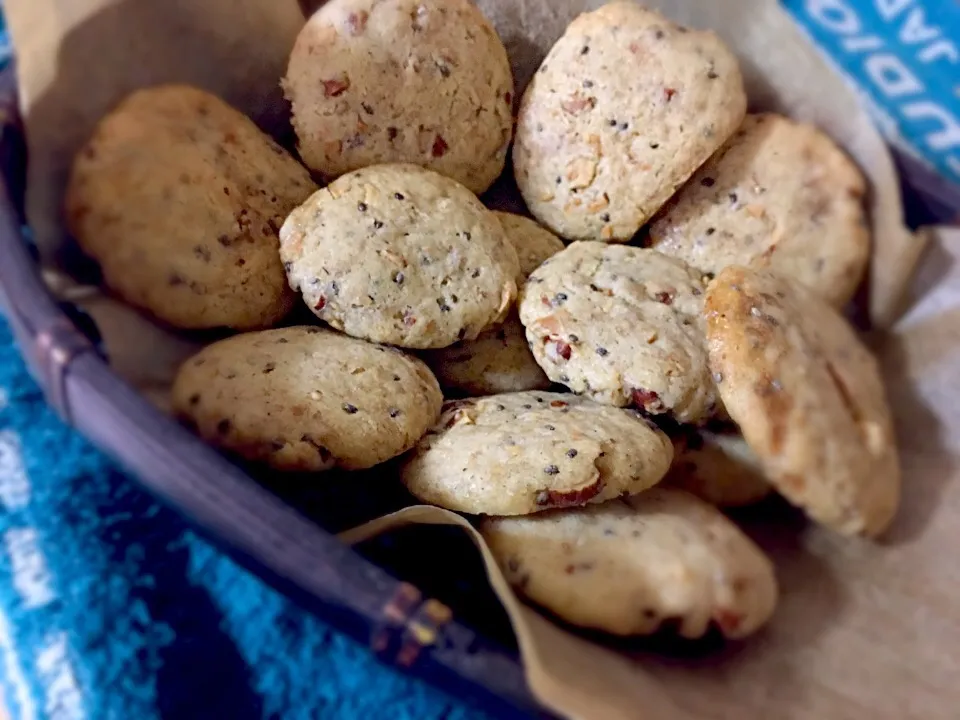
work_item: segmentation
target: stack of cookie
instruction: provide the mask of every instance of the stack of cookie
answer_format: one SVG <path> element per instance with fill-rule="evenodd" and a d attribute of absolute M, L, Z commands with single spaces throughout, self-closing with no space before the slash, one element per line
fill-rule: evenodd
<path fill-rule="evenodd" d="M 900 480 L 891 419 L 876 363 L 839 312 L 857 289 L 870 256 L 862 176 L 843 153 L 818 130 L 772 114 L 746 115 L 747 101 L 736 59 L 713 33 L 685 29 L 632 2 L 615 2 L 577 18 L 548 54 L 521 98 L 513 134 L 514 89 L 507 52 L 490 24 L 468 0 L 331 0 L 310 19 L 298 37 L 283 81 L 304 166 L 232 108 L 195 87 L 166 86 L 138 91 L 107 116 L 76 160 L 68 189 L 67 216 L 76 239 L 101 265 L 106 286 L 125 300 L 175 328 L 247 331 L 214 343 L 184 364 L 173 387 L 174 408 L 204 439 L 245 459 L 283 470 L 367 469 L 401 455 L 400 478 L 417 499 L 480 517 L 481 530 L 517 591 L 572 623 L 623 635 L 653 633 L 668 619 L 684 637 L 699 637 L 713 625 L 730 638 L 750 634 L 770 618 L 778 597 L 774 570 L 762 551 L 718 509 L 753 503 L 776 491 L 821 523 L 844 534 L 876 535 L 888 525 L 897 507 Z M 493 211 L 479 199 L 504 169 L 512 140 L 515 183 L 533 218 Z M 281 326 L 299 299 L 323 324 Z"/>

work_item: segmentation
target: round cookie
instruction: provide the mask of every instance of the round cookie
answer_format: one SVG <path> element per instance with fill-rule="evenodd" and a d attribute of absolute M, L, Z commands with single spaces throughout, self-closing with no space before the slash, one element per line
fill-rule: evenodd
<path fill-rule="evenodd" d="M 628 246 L 577 241 L 544 263 L 530 276 L 520 295 L 519 311 L 533 355 L 551 379 L 597 401 L 618 406 L 633 406 L 651 413 L 671 413 L 679 422 L 688 423 L 705 419 L 715 410 L 716 392 L 710 373 L 701 320 L 704 287 L 700 274 L 679 261 L 654 251 Z"/>
<path fill-rule="evenodd" d="M 771 493 L 772 487 L 765 477 L 760 463 L 740 434 L 735 431 L 717 432 L 709 430 L 683 426 L 680 432 L 674 439 L 674 461 L 663 483 L 687 491 L 718 507 L 741 507 L 759 502 Z"/>
<path fill-rule="evenodd" d="M 222 327 L 249 329 L 269 326 L 284 318 L 296 299 L 287 285 L 277 251 L 277 232 L 286 215 L 316 189 L 306 170 L 242 114 L 205 91 L 182 85 L 163 85 L 134 92 L 99 122 L 93 135 L 75 159 L 66 192 L 65 221 L 81 247 L 100 264 L 105 284 L 127 302 L 178 328 L 195 329 Z"/>
<path fill-rule="evenodd" d="M 731 136 L 745 115 L 746 98 L 736 58 L 712 32 L 690 31 L 633 2 L 613 2 L 576 18 L 550 51 L 524 93 L 520 107 L 513 154 L 514 173 L 520 190 L 533 216 L 561 236 L 573 240 L 628 241 L 709 156 Z"/>
<path fill-rule="evenodd" d="M 305 24 L 293 48 L 283 86 L 292 107 L 292 123 L 298 137 L 300 155 L 309 166 L 331 178 L 375 163 L 414 162 L 453 178 L 478 195 L 487 189 L 503 170 L 512 131 L 513 81 L 506 50 L 488 21 L 469 0 L 333 0 L 323 5 Z"/>
<path fill-rule="evenodd" d="M 769 271 L 730 266 L 722 271 L 708 289 L 705 304 L 710 361 L 725 407 L 762 463 L 765 474 L 779 492 L 819 522 L 844 534 L 877 535 L 889 525 L 899 503 L 900 471 L 891 414 L 876 360 L 841 315 L 803 286 Z"/>
<path fill-rule="evenodd" d="M 515 300 L 518 259 L 499 222 L 466 188 L 439 174 L 411 164 L 374 166 L 345 175 L 316 193 L 290 214 L 280 231 L 280 252 L 290 285 L 301 292 L 306 303 L 319 318 L 347 334 L 377 342 L 419 349 L 446 347 L 459 340 L 474 340 L 483 330 L 502 321 Z"/>
<path fill-rule="evenodd" d="M 598 505 L 548 512 L 520 518 L 494 518 L 482 520 L 480 530 L 509 583 L 525 596 L 572 624 L 623 636 L 654 634 L 666 621 L 675 622 L 679 635 L 689 638 L 702 637 L 713 624 L 728 638 L 742 638 L 756 631 L 772 616 L 779 593 L 772 564 L 758 547 L 718 510 L 681 490 L 653 488 L 638 495 Z"/>
<path fill-rule="evenodd" d="M 473 396 L 549 388 L 551 383 L 530 352 L 522 326 L 515 312 L 511 312 L 501 326 L 484 331 L 476 340 L 458 343 L 450 347 L 425 353 L 424 358 L 445 389 Z M 528 218 L 510 213 L 494 212 L 521 259 L 518 286 L 524 282 L 527 275 L 548 258 L 563 249 L 563 244 L 557 237 Z"/>
<path fill-rule="evenodd" d="M 594 503 L 642 491 L 658 482 L 668 470 L 672 456 L 671 442 L 659 429 L 635 413 L 598 404 L 572 395 L 531 391 L 447 402 L 435 427 L 422 438 L 401 471 L 401 478 L 411 493 L 423 501 L 460 512 L 496 515 L 521 515 L 553 508 Z"/>
<path fill-rule="evenodd" d="M 775 114 L 749 115 L 730 141 L 706 163 L 661 211 L 650 225 L 647 245 L 713 274 L 731 264 L 770 269 L 800 281 L 832 305 L 841 307 L 853 296 L 869 260 L 870 239 L 863 201 L 866 184 L 856 165 L 824 134 L 815 128 Z"/>
<path fill-rule="evenodd" d="M 318 471 L 338 467 L 350 470 L 372 467 L 410 449 L 437 418 L 443 400 L 437 382 L 423 363 L 395 349 L 371 344 L 316 327 L 298 326 L 235 336 L 206 347 L 181 367 L 172 390 L 173 407 L 178 415 L 192 424 L 203 439 L 252 461 L 261 461 L 279 470 Z"/>

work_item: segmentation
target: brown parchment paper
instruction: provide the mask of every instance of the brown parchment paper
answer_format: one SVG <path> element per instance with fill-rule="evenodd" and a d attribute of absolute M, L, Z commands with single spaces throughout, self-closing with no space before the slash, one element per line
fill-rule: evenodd
<path fill-rule="evenodd" d="M 932 245 L 911 293 L 905 290 L 929 232 L 912 235 L 904 227 L 896 179 L 888 152 L 851 91 L 830 69 L 773 0 L 653 0 L 649 3 L 681 22 L 718 31 L 741 57 L 753 108 L 778 110 L 821 126 L 844 146 L 870 178 L 874 253 L 868 286 L 869 308 L 876 325 L 893 329 L 875 338 L 897 417 L 905 476 L 904 507 L 889 537 L 879 545 L 840 539 L 792 520 L 747 524 L 749 530 L 776 561 L 783 595 L 777 615 L 765 633 L 705 659 L 680 661 L 649 654 L 627 658 L 561 630 L 516 600 L 494 568 L 489 577 L 514 622 L 532 690 L 547 707 L 570 718 L 826 718 L 931 719 L 960 717 L 960 604 L 953 599 L 960 585 L 960 563 L 953 558 L 960 531 L 960 355 L 960 233 L 945 233 Z M 47 266 L 47 280 L 59 295 L 78 301 L 98 321 L 115 370 L 163 406 L 172 372 L 198 343 L 157 326 L 96 290 L 74 281 L 59 210 L 69 162 L 99 117 L 133 88 L 163 81 L 189 81 L 221 95 L 269 130 L 286 133 L 277 85 L 302 17 L 296 0 L 6 0 L 5 9 L 16 50 L 29 150 L 28 215 Z M 521 89 L 551 44 L 578 12 L 600 6 L 599 0 L 477 0 L 505 40 Z M 454 514 L 435 509 L 413 508 L 346 536 L 352 541 L 400 522 L 465 523 Z M 910 310 L 895 324 L 903 299 Z"/>

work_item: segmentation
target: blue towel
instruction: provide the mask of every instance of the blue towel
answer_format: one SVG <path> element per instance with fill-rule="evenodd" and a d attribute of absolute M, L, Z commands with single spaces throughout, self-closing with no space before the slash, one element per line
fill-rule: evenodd
<path fill-rule="evenodd" d="M 366 650 L 299 609 L 191 532 L 175 513 L 157 504 L 49 410 L 17 353 L 7 326 L 0 318 L 0 678 L 4 700 L 14 720 L 100 720 L 304 718 L 464 719 L 482 717 L 477 711 L 459 705 L 439 691 L 378 664 Z"/>

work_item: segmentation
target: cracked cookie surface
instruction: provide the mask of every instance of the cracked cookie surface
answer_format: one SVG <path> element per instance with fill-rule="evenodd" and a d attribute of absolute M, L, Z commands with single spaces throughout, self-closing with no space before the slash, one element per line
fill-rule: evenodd
<path fill-rule="evenodd" d="M 777 602 L 778 591 L 772 564 L 758 547 L 717 509 L 682 491 L 657 487 L 627 498 L 598 505 L 546 512 L 526 517 L 484 519 L 479 528 L 509 582 L 523 595 L 573 624 L 623 636 L 653 634 L 666 623 L 675 623 L 679 636 L 699 638 L 714 624 L 726 637 L 739 638 L 753 633 L 771 617 Z"/>
<path fill-rule="evenodd" d="M 425 364 L 393 348 L 378 346 L 317 327 L 297 326 L 235 336 L 210 345 L 180 367 L 172 392 L 174 408 L 180 417 L 190 422 L 204 440 L 253 461 L 259 461 L 281 470 L 318 471 L 334 468 L 359 469 L 375 466 L 409 449 L 436 420 L 442 403 L 440 388 Z"/>
<path fill-rule="evenodd" d="M 863 200 L 867 185 L 858 168 L 829 137 L 813 127 L 773 114 L 749 115 L 728 143 L 704 164 L 652 221 L 646 244 L 706 272 L 717 273 L 730 264 L 770 269 L 798 280 L 833 305 L 841 308 L 853 295 L 865 271 L 869 257 L 869 233 Z"/>
<path fill-rule="evenodd" d="M 876 360 L 840 314 L 800 284 L 767 271 L 731 266 L 722 271 L 708 288 L 705 305 L 710 364 L 717 377 L 719 392 L 732 419 L 739 425 L 747 442 L 763 464 L 766 475 L 777 490 L 793 503 L 803 508 L 813 519 L 844 534 L 877 535 L 890 524 L 899 502 L 900 471 L 891 413 Z"/>
<path fill-rule="evenodd" d="M 736 58 L 713 33 L 688 30 L 633 2 L 614 2 L 576 18 L 548 54 L 521 99 L 513 155 L 514 176 L 527 205 L 537 219 L 562 237 L 572 240 L 628 241 L 709 156 L 727 140 L 745 116 L 746 98 Z"/>
<path fill-rule="evenodd" d="M 551 379 L 599 402 L 619 406 L 631 406 L 653 413 L 669 413 L 682 423 L 702 421 L 715 411 L 716 393 L 707 361 L 702 316 L 704 285 L 700 274 L 680 261 L 653 251 L 629 246 L 580 242 L 572 244 L 532 272 L 520 296 L 520 317 L 535 358 Z"/>
<path fill-rule="evenodd" d="M 105 283 L 127 302 L 176 327 L 190 329 L 228 327 L 245 331 L 275 325 L 293 308 L 296 297 L 288 288 L 277 252 L 278 231 L 288 213 L 317 189 L 305 168 L 245 116 L 208 92 L 185 85 L 162 85 L 134 92 L 103 118 L 75 160 L 66 194 L 65 213 L 67 224 L 80 246 L 100 264 Z"/>
<path fill-rule="evenodd" d="M 474 339 L 484 330 L 502 321 L 514 302 L 519 268 L 517 255 L 496 217 L 468 190 L 451 179 L 413 164 L 378 165 L 344 175 L 312 196 L 290 214 L 280 231 L 280 254 L 291 287 L 298 289 L 315 315 L 333 327 L 355 337 L 410 348 L 441 348 L 462 340 Z"/>
<path fill-rule="evenodd" d="M 512 131 L 513 81 L 506 50 L 487 19 L 469 0 L 335 0 L 325 3 L 305 24 L 292 50 L 283 87 L 292 107 L 292 120 L 301 156 L 310 167 L 331 178 L 375 163 L 414 162 L 456 179 L 478 195 L 488 188 L 503 170 Z"/>
<path fill-rule="evenodd" d="M 672 446 L 666 435 L 636 413 L 594 403 L 573 395 L 534 391 L 447 402 L 438 422 L 420 441 L 401 471 L 401 478 L 411 492 L 422 501 L 461 512 L 495 515 L 521 515 L 553 508 L 594 503 L 644 490 L 662 479 L 672 460 Z"/>

